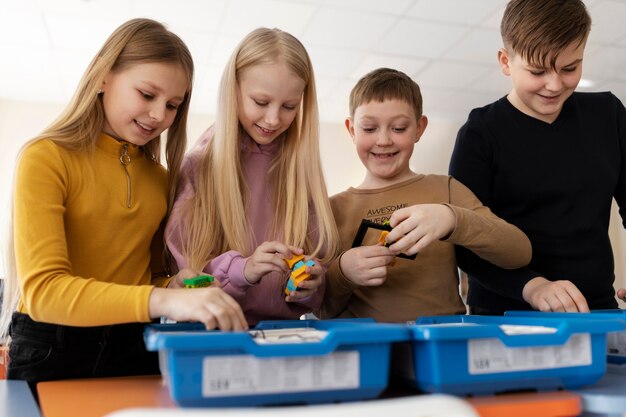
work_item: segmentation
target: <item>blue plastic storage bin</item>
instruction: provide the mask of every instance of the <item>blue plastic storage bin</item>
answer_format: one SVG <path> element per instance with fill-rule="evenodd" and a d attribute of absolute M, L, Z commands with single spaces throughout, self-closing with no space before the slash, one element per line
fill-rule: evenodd
<path fill-rule="evenodd" d="M 601 319 L 613 320 L 618 319 L 624 321 L 626 327 L 626 310 L 618 309 L 606 309 L 604 310 L 594 310 L 590 313 L 576 313 L 554 312 L 524 311 L 514 311 L 506 312 L 505 315 L 511 317 L 529 317 L 541 319 L 546 318 L 556 318 L 579 319 L 587 320 L 588 319 L 596 320 Z M 607 333 L 607 362 L 618 365 L 622 365 L 626 364 L 626 332 L 622 328 L 621 331 Z"/>
<path fill-rule="evenodd" d="M 544 319 L 539 323 L 536 319 L 525 317 L 459 316 L 421 317 L 411 328 L 412 335 L 411 350 L 399 353 L 404 359 L 399 376 L 421 391 L 448 393 L 461 395 L 484 394 L 531 389 L 541 391 L 563 388 L 574 388 L 594 383 L 602 377 L 606 370 L 606 333 L 624 328 L 623 322 L 616 320 L 597 320 L 591 325 L 580 320 Z M 393 369 L 398 372 L 398 365 Z"/>
<path fill-rule="evenodd" d="M 282 404 L 318 403 L 367 399 L 377 397 L 388 385 L 391 342 L 410 340 L 410 332 L 406 326 L 376 323 L 372 320 L 287 320 L 261 322 L 252 330 L 256 333 L 285 330 L 291 332 L 298 328 L 309 328 L 314 332 L 326 332 L 320 341 L 276 341 L 269 343 L 258 342 L 249 332 L 232 332 L 206 331 L 201 324 L 168 324 L 147 326 L 144 336 L 148 350 L 160 352 L 161 369 L 168 384 L 172 398 L 181 406 L 248 406 Z"/>

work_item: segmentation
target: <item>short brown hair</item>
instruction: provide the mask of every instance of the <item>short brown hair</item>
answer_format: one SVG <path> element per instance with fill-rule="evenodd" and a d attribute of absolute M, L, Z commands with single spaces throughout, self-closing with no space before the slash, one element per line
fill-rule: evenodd
<path fill-rule="evenodd" d="M 405 101 L 413 107 L 417 119 L 422 116 L 422 97 L 420 89 L 417 83 L 404 73 L 397 70 L 386 68 L 379 68 L 368 73 L 359 80 L 350 93 L 349 105 L 350 115 L 352 118 L 358 106 L 374 101 L 381 102 L 385 100 L 399 99 Z"/>
<path fill-rule="evenodd" d="M 501 34 L 505 48 L 510 52 L 520 54 L 524 60 L 533 65 L 555 67 L 558 55 L 573 42 L 578 42 L 578 46 L 586 41 L 591 25 L 591 19 L 582 0 L 511 0 L 507 5 L 501 23 Z"/>

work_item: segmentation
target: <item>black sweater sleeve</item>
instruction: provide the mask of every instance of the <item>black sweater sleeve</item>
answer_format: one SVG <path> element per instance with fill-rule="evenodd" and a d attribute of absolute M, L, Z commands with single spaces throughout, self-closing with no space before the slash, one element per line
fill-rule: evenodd
<path fill-rule="evenodd" d="M 488 132 L 481 126 L 481 122 L 475 111 L 470 114 L 468 121 L 458 132 L 450 163 L 449 174 L 471 189 L 484 205 L 493 209 L 494 195 L 494 171 L 497 167 L 494 158 L 494 143 L 489 141 Z M 480 285 L 500 295 L 522 301 L 522 289 L 530 279 L 542 275 L 527 267 L 511 270 L 502 269 L 480 258 L 467 249 L 457 246 L 456 251 L 458 266 L 474 279 L 478 279 Z"/>
<path fill-rule="evenodd" d="M 626 109 L 619 99 L 617 97 L 613 97 L 615 101 L 616 115 L 616 128 L 619 141 L 621 156 L 623 162 L 620 167 L 619 179 L 614 192 L 614 198 L 619 207 L 619 212 L 622 219 L 622 224 L 626 229 Z"/>

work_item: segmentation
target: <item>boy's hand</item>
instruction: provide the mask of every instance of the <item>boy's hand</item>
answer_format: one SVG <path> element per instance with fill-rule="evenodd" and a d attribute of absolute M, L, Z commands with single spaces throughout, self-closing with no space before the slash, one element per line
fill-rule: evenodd
<path fill-rule="evenodd" d="M 283 274 L 287 273 L 288 269 L 284 259 L 290 259 L 293 254 L 302 254 L 304 249 L 286 245 L 280 242 L 274 241 L 268 242 L 266 241 L 259 245 L 254 252 L 248 259 L 244 268 L 244 276 L 247 281 L 252 284 L 258 283 L 262 277 L 271 272 L 277 272 Z"/>
<path fill-rule="evenodd" d="M 363 286 L 376 286 L 380 285 L 386 280 L 387 272 L 387 266 L 391 264 L 395 258 L 395 254 L 388 248 L 380 244 L 372 246 L 364 246 L 352 248 L 345 252 L 341 257 L 339 261 L 341 270 L 346 278 L 358 285 Z"/>
<path fill-rule="evenodd" d="M 206 287 L 208 288 L 185 289 L 175 289 L 153 288 L 149 300 L 149 312 L 151 318 L 166 317 L 178 321 L 198 321 L 203 323 L 207 329 L 235 330 L 237 331 L 246 330 L 248 326 L 240 306 L 234 299 L 221 289 L 216 287 Z"/>
<path fill-rule="evenodd" d="M 393 229 L 387 236 L 386 241 L 394 243 L 389 248 L 395 253 L 404 253 L 408 255 L 413 255 L 418 253 L 434 241 L 442 239 L 450 235 L 454 229 L 456 221 L 454 213 L 450 208 L 442 204 L 419 204 L 412 206 L 400 209 L 394 212 L 390 219 L 390 224 Z"/>
<path fill-rule="evenodd" d="M 578 288 L 571 282 L 566 280 L 550 281 L 543 277 L 536 277 L 531 280 L 524 286 L 522 294 L 525 301 L 527 302 L 536 310 L 548 312 L 590 312 L 585 298 Z"/>
<path fill-rule="evenodd" d="M 314 295 L 323 282 L 324 276 L 324 270 L 320 265 L 318 259 L 312 259 L 315 263 L 314 267 L 307 266 L 305 272 L 306 273 L 310 274 L 310 277 L 299 283 L 297 291 L 291 291 L 290 294 L 285 297 L 285 302 L 297 302 L 307 297 Z"/>

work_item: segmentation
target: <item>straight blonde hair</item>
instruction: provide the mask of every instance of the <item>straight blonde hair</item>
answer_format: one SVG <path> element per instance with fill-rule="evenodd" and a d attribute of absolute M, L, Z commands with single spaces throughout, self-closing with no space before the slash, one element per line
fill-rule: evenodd
<path fill-rule="evenodd" d="M 236 250 L 248 257 L 253 253 L 251 228 L 245 214 L 250 202 L 240 158 L 240 140 L 242 133 L 238 112 L 238 81 L 244 71 L 257 65 L 285 63 L 295 75 L 303 80 L 305 84 L 302 100 L 297 109 L 295 119 L 278 141 L 278 151 L 268 174 L 273 194 L 272 199 L 276 214 L 271 223 L 272 238 L 304 249 L 305 254 L 321 258 L 322 262 L 327 262 L 336 254 L 338 247 L 338 234 L 330 206 L 322 170 L 319 149 L 319 120 L 313 68 L 304 46 L 293 36 L 278 29 L 258 28 L 247 35 L 239 44 L 231 56 L 223 73 L 219 93 L 219 103 L 214 135 L 200 161 L 196 194 L 182 209 L 184 223 L 180 229 L 183 255 L 190 268 L 201 270 L 215 257 L 229 250 Z M 310 206 L 316 216 L 310 217 Z"/>
<path fill-rule="evenodd" d="M 188 87 L 183 101 L 178 108 L 175 120 L 167 131 L 166 158 L 169 176 L 168 214 L 172 206 L 181 163 L 186 147 L 186 126 L 192 87 L 194 66 L 190 52 L 182 40 L 160 23 L 149 19 L 133 19 L 123 24 L 113 32 L 93 59 L 86 70 L 71 101 L 58 118 L 39 135 L 24 145 L 22 149 L 37 141 L 48 139 L 68 149 L 91 153 L 103 129 L 105 118 L 104 108 L 99 90 L 108 72 L 124 69 L 134 65 L 146 63 L 168 63 L 180 65 L 187 77 Z M 12 313 L 16 309 L 20 294 L 13 241 L 13 226 L 12 221 L 9 228 L 10 237 L 7 252 L 7 276 L 4 281 L 3 302 L 0 318 L 0 338 L 7 336 Z M 160 137 L 158 137 L 142 146 L 143 152 L 156 163 L 160 163 Z"/>

